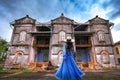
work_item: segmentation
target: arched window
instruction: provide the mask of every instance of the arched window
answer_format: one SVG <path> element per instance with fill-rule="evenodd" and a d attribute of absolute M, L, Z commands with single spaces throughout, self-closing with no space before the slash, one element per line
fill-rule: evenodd
<path fill-rule="evenodd" d="M 109 56 L 107 51 L 102 51 L 101 55 L 101 59 L 102 63 L 107 64 L 109 63 Z"/>
<path fill-rule="evenodd" d="M 60 31 L 59 34 L 59 42 L 64 41 L 66 37 L 66 33 L 64 31 Z"/>
<path fill-rule="evenodd" d="M 102 57 L 102 61 L 103 63 L 107 62 L 107 55 L 106 54 L 102 54 L 101 57 Z"/>
<path fill-rule="evenodd" d="M 105 41 L 105 36 L 103 31 L 99 31 L 98 34 L 98 39 L 101 43 L 101 41 Z"/>
<path fill-rule="evenodd" d="M 17 56 L 16 64 L 17 63 L 21 63 L 22 59 L 22 53 L 18 53 Z"/>
<path fill-rule="evenodd" d="M 26 31 L 21 31 L 20 34 L 19 41 L 21 42 L 25 42 L 26 38 Z"/>

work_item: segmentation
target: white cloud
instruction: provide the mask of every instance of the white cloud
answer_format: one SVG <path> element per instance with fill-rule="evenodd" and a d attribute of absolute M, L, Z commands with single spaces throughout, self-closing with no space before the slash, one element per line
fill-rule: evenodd
<path fill-rule="evenodd" d="M 97 15 L 102 18 L 107 19 L 109 20 L 108 17 L 109 15 L 107 14 L 115 9 L 110 6 L 106 8 L 103 9 L 102 4 L 106 2 L 108 2 L 111 0 L 97 0 L 99 1 L 89 0 L 91 1 L 87 0 L 55 0 L 46 2 L 45 0 L 37 0 L 35 1 L 31 0 L 29 1 L 23 1 L 25 2 L 20 1 L 16 1 L 16 3 L 12 2 L 7 2 L 12 5 L 5 5 L 3 7 L 6 9 L 2 10 L 1 11 L 2 14 L 2 11 L 5 16 L 1 16 L 0 22 L 1 27 L 0 32 L 0 36 L 4 38 L 8 41 L 10 41 L 12 29 L 10 29 L 10 27 L 9 22 L 13 21 L 13 20 L 21 18 L 27 14 L 31 17 L 41 22 L 45 22 L 60 16 L 61 13 L 64 13 L 66 17 L 70 18 L 78 22 L 86 22 L 88 20 L 93 18 Z M 120 39 L 116 37 L 116 34 L 120 33 L 114 30 L 112 31 L 114 42 Z M 120 18 L 118 18 L 114 20 L 110 20 L 111 22 L 115 23 L 115 25 L 119 24 Z M 2 21 L 2 18 L 4 18 L 9 21 Z M 10 7 L 13 6 L 14 8 L 14 9 Z M 22 6 L 17 6 L 19 4 Z M 11 4 L 15 4 L 13 5 Z M 112 28 L 114 29 L 114 27 Z M 14 7 L 15 6 L 17 7 Z"/>
<path fill-rule="evenodd" d="M 111 30 L 114 43 L 118 42 L 119 40 L 120 42 L 120 30 L 118 31 L 116 31 L 113 29 Z"/>
<path fill-rule="evenodd" d="M 107 14 L 113 10 L 111 7 L 109 7 L 106 9 L 101 8 L 98 4 L 96 4 L 92 6 L 90 11 L 89 14 L 90 15 L 92 16 L 90 17 L 95 17 L 95 15 L 97 15 L 102 18 L 107 19 L 108 19 L 108 18 Z M 120 30 L 118 31 L 114 30 L 115 26 L 118 24 L 120 24 L 120 18 L 116 18 L 115 20 L 110 20 L 110 22 L 112 22 L 116 25 L 114 25 L 112 30 L 111 31 L 113 39 L 113 41 L 114 43 L 120 40 Z"/>
<path fill-rule="evenodd" d="M 3 23 L 0 23 L 0 37 L 1 37 L 9 42 L 11 38 L 12 33 L 12 29 L 9 24 L 8 22 L 0 21 L 1 22 Z"/>
<path fill-rule="evenodd" d="M 110 11 L 106 10 L 103 10 L 105 9 L 101 8 L 99 4 L 95 4 L 91 7 L 91 11 L 90 9 L 89 14 L 93 17 L 95 17 L 97 14 L 99 17 L 106 18 L 107 18 L 106 14 Z"/>
<path fill-rule="evenodd" d="M 110 21 L 114 22 L 115 26 L 116 25 L 120 23 L 120 18 L 119 17 L 113 20 Z"/>

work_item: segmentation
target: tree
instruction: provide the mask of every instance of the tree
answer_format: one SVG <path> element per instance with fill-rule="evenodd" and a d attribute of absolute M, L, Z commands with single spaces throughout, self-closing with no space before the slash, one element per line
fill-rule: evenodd
<path fill-rule="evenodd" d="M 0 61 L 1 61 L 5 60 L 7 53 L 6 55 L 8 47 L 8 42 L 0 37 Z"/>

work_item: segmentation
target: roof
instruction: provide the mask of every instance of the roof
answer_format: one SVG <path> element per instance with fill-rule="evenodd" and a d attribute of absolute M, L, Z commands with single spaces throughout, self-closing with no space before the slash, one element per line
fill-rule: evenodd
<path fill-rule="evenodd" d="M 111 23 L 113 22 L 109 22 L 110 21 L 102 18 L 100 18 L 97 14 L 95 18 L 94 16 L 94 18 L 89 20 L 88 22 L 92 24 L 108 24 L 109 23 L 111 25 L 109 27 L 115 24 Z"/>
<path fill-rule="evenodd" d="M 89 20 L 90 23 L 106 23 L 110 20 L 106 20 L 102 18 L 98 17 L 98 15 L 95 15 L 97 16 Z"/>
<path fill-rule="evenodd" d="M 61 15 L 61 16 L 50 21 L 53 23 L 69 23 L 73 24 L 74 22 L 74 20 L 71 19 L 64 16 L 63 12 Z M 75 22 L 75 23 L 76 23 L 77 22 Z"/>
<path fill-rule="evenodd" d="M 24 24 L 35 23 L 36 20 L 30 17 L 28 16 L 30 15 L 26 15 L 25 17 L 18 19 L 10 23 L 13 25 L 16 24 Z"/>
<path fill-rule="evenodd" d="M 120 44 L 120 41 L 119 41 L 114 44 L 115 45 Z"/>

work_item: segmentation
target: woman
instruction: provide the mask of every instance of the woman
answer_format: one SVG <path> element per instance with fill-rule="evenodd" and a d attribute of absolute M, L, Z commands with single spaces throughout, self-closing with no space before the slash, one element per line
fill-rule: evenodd
<path fill-rule="evenodd" d="M 63 50 L 63 59 L 61 64 L 58 70 L 55 75 L 56 78 L 60 80 L 82 80 L 82 77 L 84 74 L 79 68 L 76 63 L 75 63 L 73 54 L 74 54 L 73 48 L 73 44 L 71 40 L 72 39 L 67 39 L 67 41 L 68 42 L 64 43 Z"/>

